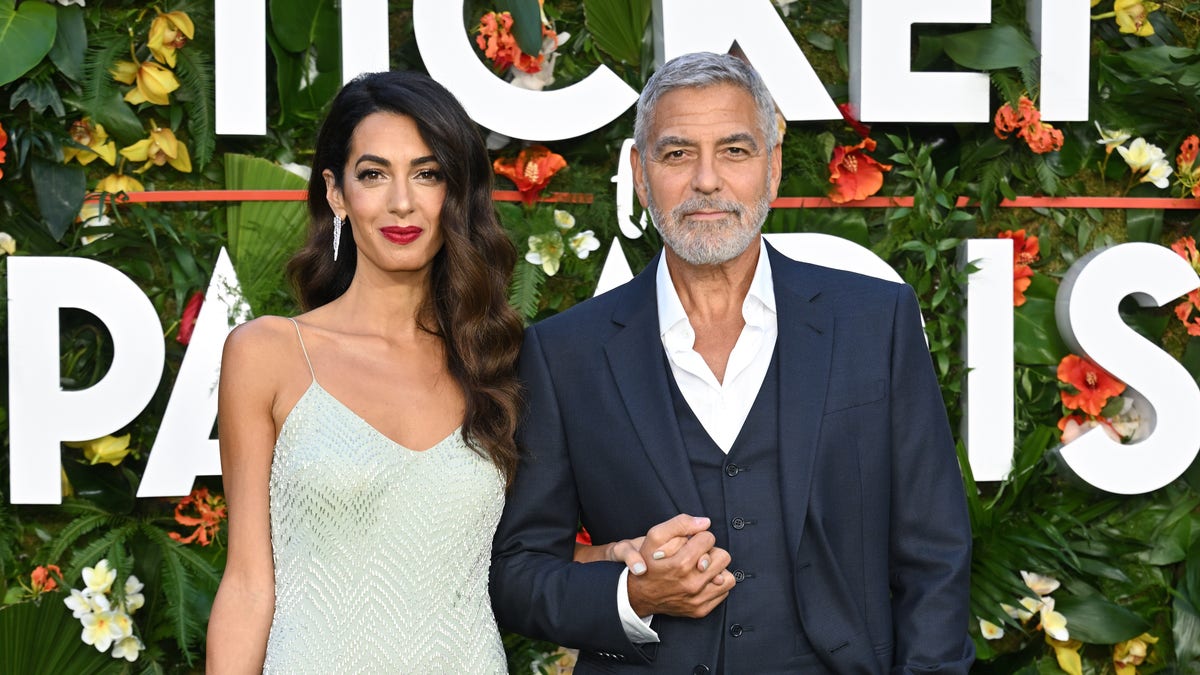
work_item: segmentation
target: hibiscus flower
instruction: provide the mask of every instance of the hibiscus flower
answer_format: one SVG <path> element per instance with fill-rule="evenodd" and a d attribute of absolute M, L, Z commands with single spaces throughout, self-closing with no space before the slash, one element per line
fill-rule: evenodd
<path fill-rule="evenodd" d="M 565 159 L 544 146 L 534 145 L 521 150 L 517 157 L 507 160 L 501 158 L 494 161 L 493 166 L 495 173 L 510 179 L 516 186 L 525 205 L 530 206 L 536 201 L 539 193 L 548 185 L 551 178 L 559 171 L 567 166 Z"/>
<path fill-rule="evenodd" d="M 1125 388 L 1125 384 L 1089 360 L 1070 353 L 1061 360 L 1057 370 L 1057 376 L 1060 381 L 1068 386 L 1062 389 L 1061 396 L 1064 406 L 1072 410 L 1079 410 L 1094 417 L 1100 415 L 1109 398 L 1122 393 Z"/>
<path fill-rule="evenodd" d="M 829 181 L 834 186 L 830 189 L 829 198 L 836 203 L 843 203 L 854 200 L 860 200 L 875 194 L 881 188 L 883 180 L 883 172 L 891 170 L 891 165 L 880 163 L 865 153 L 876 149 L 876 142 L 870 138 L 864 138 L 859 144 L 851 146 L 839 146 L 835 148 L 829 166 L 830 176 Z"/>

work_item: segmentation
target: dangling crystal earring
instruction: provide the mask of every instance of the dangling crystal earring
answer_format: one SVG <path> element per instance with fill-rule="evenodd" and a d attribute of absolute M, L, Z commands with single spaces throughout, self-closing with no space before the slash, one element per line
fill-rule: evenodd
<path fill-rule="evenodd" d="M 333 258 L 336 262 L 338 257 L 338 252 L 343 221 L 341 217 L 334 215 L 333 218 Z"/>

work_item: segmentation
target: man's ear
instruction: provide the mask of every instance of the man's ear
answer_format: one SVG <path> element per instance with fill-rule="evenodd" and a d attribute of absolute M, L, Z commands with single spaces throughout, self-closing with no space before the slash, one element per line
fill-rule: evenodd
<path fill-rule="evenodd" d="M 322 173 L 327 189 L 327 201 L 334 214 L 343 217 L 347 212 L 343 202 L 343 197 L 341 188 L 337 186 L 335 177 L 330 169 L 325 169 Z"/>
<path fill-rule="evenodd" d="M 641 154 L 638 147 L 635 145 L 631 147 L 630 156 L 631 167 L 633 171 L 633 180 L 636 193 L 642 207 L 645 208 L 648 202 L 646 180 Z"/>
<path fill-rule="evenodd" d="M 771 174 L 772 178 L 772 183 L 769 187 L 770 191 L 770 198 L 773 202 L 778 196 L 778 191 L 781 183 L 782 165 L 782 142 L 772 149 L 770 161 L 772 170 Z"/>

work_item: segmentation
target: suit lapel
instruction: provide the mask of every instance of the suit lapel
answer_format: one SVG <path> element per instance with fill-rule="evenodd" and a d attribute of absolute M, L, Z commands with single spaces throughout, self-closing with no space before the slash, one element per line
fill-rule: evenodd
<path fill-rule="evenodd" d="M 655 280 L 660 253 L 635 279 L 622 289 L 623 294 L 612 320 L 623 327 L 604 345 L 608 363 L 636 433 L 665 490 L 680 513 L 700 515 L 704 512 L 679 429 L 670 392 L 659 329 Z"/>
<path fill-rule="evenodd" d="M 804 271 L 804 267 L 784 256 L 768 245 L 777 304 L 780 378 L 779 431 L 781 498 L 789 550 L 795 555 L 802 537 L 811 493 L 812 468 L 816 452 L 828 384 L 833 338 L 833 319 L 819 302 L 820 291 Z"/>

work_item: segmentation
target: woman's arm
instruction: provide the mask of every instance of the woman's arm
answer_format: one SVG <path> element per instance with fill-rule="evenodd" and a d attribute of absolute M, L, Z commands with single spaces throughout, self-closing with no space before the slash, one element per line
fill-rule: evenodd
<path fill-rule="evenodd" d="M 270 372 L 278 360 L 268 357 L 281 340 L 271 324 L 260 319 L 235 329 L 225 342 L 218 395 L 218 425 L 224 490 L 229 510 L 227 565 L 213 605 L 207 635 L 207 669 L 209 673 L 261 673 L 274 609 L 274 576 L 269 519 L 269 474 L 276 433 L 272 412 L 278 378 Z"/>

